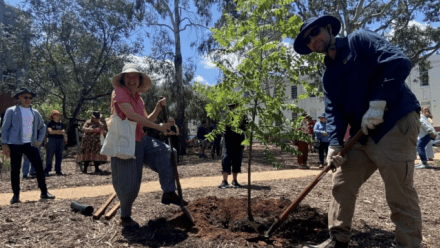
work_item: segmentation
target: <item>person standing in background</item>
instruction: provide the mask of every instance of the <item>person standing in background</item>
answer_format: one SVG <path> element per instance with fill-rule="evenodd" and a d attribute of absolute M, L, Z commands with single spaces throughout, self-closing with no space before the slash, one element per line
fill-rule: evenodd
<path fill-rule="evenodd" d="M 2 147 L 4 156 L 11 158 L 11 181 L 13 196 L 10 203 L 14 204 L 19 202 L 20 186 L 20 171 L 23 154 L 27 156 L 35 169 L 37 178 L 38 186 L 41 192 L 40 199 L 54 199 L 55 197 L 48 192 L 45 179 L 42 162 L 38 148 L 41 144 L 45 135 L 46 127 L 39 112 L 32 107 L 31 103 L 36 94 L 27 90 L 26 88 L 21 88 L 14 96 L 15 99 L 19 100 L 19 104 L 9 108 L 6 111 L 1 129 L 2 133 Z"/>
<path fill-rule="evenodd" d="M 308 155 L 309 150 L 308 147 L 309 146 L 308 142 L 298 140 L 298 149 L 301 153 L 301 155 L 297 155 L 298 168 L 301 169 L 309 169 L 311 168 L 307 165 Z M 300 131 L 307 135 L 309 134 L 309 115 L 305 115 L 300 127 Z"/>
<path fill-rule="evenodd" d="M 203 120 L 198 128 L 197 134 L 199 149 L 199 158 L 205 159 L 206 158 L 207 158 L 204 152 L 206 144 L 206 139 L 205 135 L 207 134 L 206 126 L 206 122 L 207 121 Z"/>
<path fill-rule="evenodd" d="M 221 134 L 217 134 L 214 139 L 211 143 L 211 158 L 214 159 L 215 155 L 216 154 L 218 158 L 219 157 L 221 156 L 221 147 L 220 149 Z M 208 131 L 212 132 L 216 129 L 217 125 L 214 121 L 210 127 L 210 130 Z"/>
<path fill-rule="evenodd" d="M 433 140 L 437 137 L 437 133 L 436 133 L 434 128 L 429 121 L 427 116 L 423 114 L 421 114 L 420 117 L 420 124 L 421 124 L 419 133 L 418 138 L 417 147 L 417 151 L 420 157 L 422 163 L 415 165 L 416 170 L 417 169 L 421 169 L 430 168 L 432 167 L 428 164 L 428 159 L 426 151 L 427 143 L 428 145 L 429 141 Z M 426 108 L 425 111 L 426 113 Z M 423 113 L 423 109 L 422 112 Z"/>
<path fill-rule="evenodd" d="M 100 120 L 101 116 L 100 111 L 94 111 L 92 114 L 91 119 L 85 122 L 82 129 L 84 134 L 81 143 L 80 153 L 77 159 L 77 162 L 84 162 L 83 173 L 87 173 L 87 169 L 90 162 L 93 162 L 95 167 L 95 173 L 103 172 L 99 168 L 100 164 L 107 162 L 107 156 L 100 154 L 101 146 L 101 135 L 105 136 L 104 125 Z"/>
<path fill-rule="evenodd" d="M 65 125 L 61 121 L 61 113 L 57 110 L 52 110 L 49 118 L 51 119 L 47 125 L 48 139 L 46 146 L 46 160 L 45 175 L 49 177 L 49 173 L 52 169 L 52 161 L 55 154 L 55 169 L 56 175 L 64 175 L 61 170 L 61 165 L 63 157 L 62 157 L 64 149 L 65 137 L 66 136 Z"/>
<path fill-rule="evenodd" d="M 434 153 L 432 143 L 433 145 L 433 140 L 431 139 L 428 143 L 425 149 L 426 150 L 426 154 L 428 161 L 435 161 L 433 160 L 434 156 Z M 433 117 L 428 107 L 423 107 L 421 113 L 423 115 L 427 117 L 427 119 L 432 126 L 433 126 L 434 123 L 432 119 Z"/>
<path fill-rule="evenodd" d="M 221 185 L 218 187 L 222 189 L 229 188 L 228 180 L 228 176 L 232 173 L 233 179 L 231 185 L 232 188 L 238 188 L 242 187 L 237 180 L 238 173 L 242 172 L 241 171 L 244 147 L 242 143 L 245 139 L 245 135 L 238 133 L 233 130 L 231 126 L 227 126 L 224 135 L 224 145 L 222 157 L 222 171 L 223 179 Z M 243 116 L 240 122 L 239 130 L 245 131 L 247 122 L 245 116 Z M 229 111 L 233 111 L 238 105 L 234 103 L 228 105 Z"/>
<path fill-rule="evenodd" d="M 167 144 L 172 146 L 172 148 L 176 149 L 177 153 L 177 163 L 179 163 L 180 151 L 179 146 L 179 142 L 178 138 L 180 134 L 179 128 L 178 127 L 175 123 L 175 119 L 173 117 L 169 117 L 168 122 L 170 126 L 170 131 L 171 132 L 163 134 L 170 137 L 171 144 Z M 168 142 L 169 141 L 165 142 L 168 143 Z"/>
<path fill-rule="evenodd" d="M 319 140 L 320 145 L 319 146 L 318 150 L 319 156 L 319 168 L 324 168 L 324 160 L 328 153 L 329 141 L 328 135 L 326 127 L 326 122 L 325 113 L 323 113 L 317 117 L 321 120 L 320 121 L 316 123 L 314 127 L 315 139 Z"/>

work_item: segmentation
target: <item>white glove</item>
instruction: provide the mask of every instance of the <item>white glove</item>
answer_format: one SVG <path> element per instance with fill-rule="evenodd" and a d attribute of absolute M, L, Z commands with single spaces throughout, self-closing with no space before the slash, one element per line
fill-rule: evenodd
<path fill-rule="evenodd" d="M 362 131 L 365 135 L 368 135 L 368 129 L 373 129 L 378 125 L 383 122 L 383 117 L 386 104 L 386 101 L 370 101 L 369 106 L 370 106 L 366 113 L 364 115 L 362 119 L 361 127 Z"/>
<path fill-rule="evenodd" d="M 341 166 L 346 160 L 346 158 L 337 154 L 342 150 L 342 146 L 329 146 L 327 157 L 327 164 L 329 165 L 333 164 L 336 168 Z"/>

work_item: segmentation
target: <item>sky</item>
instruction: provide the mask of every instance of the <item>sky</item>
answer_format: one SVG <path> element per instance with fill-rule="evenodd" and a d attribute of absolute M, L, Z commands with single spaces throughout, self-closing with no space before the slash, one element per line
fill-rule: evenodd
<path fill-rule="evenodd" d="M 196 63 L 195 77 L 192 81 L 197 81 L 206 84 L 214 85 L 218 81 L 220 70 L 213 64 L 207 59 L 203 57 L 198 55 L 195 49 L 190 48 L 190 42 L 195 38 L 194 31 L 187 29 L 181 34 L 182 45 L 181 43 L 183 60 L 184 62 L 190 58 Z M 145 48 L 144 52 L 139 56 L 145 56 L 151 54 L 151 44 L 149 39 L 145 39 L 144 48 Z M 25 2 L 22 0 L 4 0 L 7 5 L 17 6 Z M 220 13 L 216 11 L 213 11 L 213 18 L 212 26 L 220 17 Z"/>
<path fill-rule="evenodd" d="M 199 55 L 194 48 L 190 48 L 190 42 L 192 42 L 196 36 L 194 30 L 188 29 L 181 33 L 181 37 L 182 45 L 181 43 L 183 59 L 184 62 L 191 58 L 196 65 L 195 77 L 192 81 L 197 81 L 202 83 L 211 85 L 215 84 L 218 80 L 220 74 L 220 70 L 208 59 L 204 57 Z M 151 39 L 145 39 L 144 48 L 144 52 L 137 56 L 148 56 L 151 52 Z M 15 6 L 22 4 L 25 0 L 4 0 L 6 4 L 9 4 Z M 212 26 L 220 17 L 220 13 L 213 7 L 213 20 L 210 26 Z M 285 42 L 292 43 L 292 39 L 288 39 L 290 40 L 285 40 Z M 417 24 L 422 26 L 426 24 L 418 23 Z M 416 20 L 421 19 L 416 16 Z M 438 27 L 438 22 L 437 25 L 433 25 Z"/>

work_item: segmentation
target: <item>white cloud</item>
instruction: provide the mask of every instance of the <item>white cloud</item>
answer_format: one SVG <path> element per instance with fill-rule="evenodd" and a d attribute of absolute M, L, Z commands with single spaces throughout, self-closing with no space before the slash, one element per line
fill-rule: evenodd
<path fill-rule="evenodd" d="M 217 68 L 217 67 L 208 56 L 204 56 L 202 59 L 201 63 L 205 69 L 212 69 Z"/>
<path fill-rule="evenodd" d="M 430 25 L 426 23 L 422 23 L 414 20 L 410 20 L 408 24 L 408 27 L 412 27 L 413 26 L 418 28 L 422 30 L 424 30 Z M 395 30 L 395 24 L 392 24 L 391 30 L 387 36 L 389 38 L 394 36 Z"/>
<path fill-rule="evenodd" d="M 202 84 L 205 84 L 209 85 L 209 83 L 202 77 L 204 76 L 198 75 L 196 76 L 195 76 L 193 80 L 194 82 L 198 82 Z"/>

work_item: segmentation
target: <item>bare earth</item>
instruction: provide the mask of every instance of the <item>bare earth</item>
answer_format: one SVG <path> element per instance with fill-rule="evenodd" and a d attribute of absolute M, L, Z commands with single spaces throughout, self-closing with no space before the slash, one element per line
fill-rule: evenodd
<path fill-rule="evenodd" d="M 133 218 L 141 225 L 140 229 L 133 230 L 120 228 L 117 216 L 108 221 L 103 218 L 96 220 L 72 211 L 69 205 L 74 201 L 93 206 L 96 210 L 113 191 L 109 164 L 101 166 L 103 173 L 94 175 L 92 166 L 89 170 L 89 174 L 81 174 L 73 161 L 75 154 L 71 151 L 67 153 L 62 166 L 65 176 L 51 176 L 47 178 L 48 190 L 58 198 L 54 201 L 40 201 L 36 179 L 22 180 L 21 204 L 7 205 L 12 195 L 8 175 L 2 175 L 0 183 L 0 247 L 300 247 L 304 244 L 316 244 L 328 238 L 326 214 L 331 197 L 331 175 L 326 175 L 268 241 L 255 243 L 245 239 L 264 233 L 274 221 L 319 171 L 315 166 L 312 170 L 297 170 L 296 157 L 281 153 L 276 147 L 269 147 L 282 165 L 279 169 L 274 168 L 266 159 L 263 153 L 264 147 L 257 144 L 252 155 L 252 212 L 255 222 L 247 222 L 247 189 L 217 189 L 221 181 L 221 167 L 219 158 L 202 160 L 193 154 L 184 157 L 179 169 L 184 197 L 190 203 L 187 207 L 195 219 L 196 226 L 190 228 L 182 222 L 182 213 L 179 207 L 162 205 L 160 201 L 161 194 L 157 174 L 146 167 L 143 172 L 143 183 L 141 192 L 133 207 Z M 390 213 L 385 198 L 382 182 L 379 173 L 375 173 L 360 190 L 355 217 L 353 221 L 353 236 L 350 247 L 390 247 L 394 245 L 394 225 L 389 217 Z M 438 229 L 440 222 L 440 204 L 438 192 L 439 165 L 431 161 L 433 169 L 416 171 L 414 181 L 419 197 L 423 220 L 424 247 L 440 247 L 440 239 Z M 309 163 L 316 166 L 317 153 L 310 153 Z M 242 173 L 239 178 L 240 183 L 247 185 L 247 173 Z M 249 155 L 245 153 L 243 172 L 247 172 L 247 160 Z M 114 200 L 110 207 L 118 201 Z"/>

